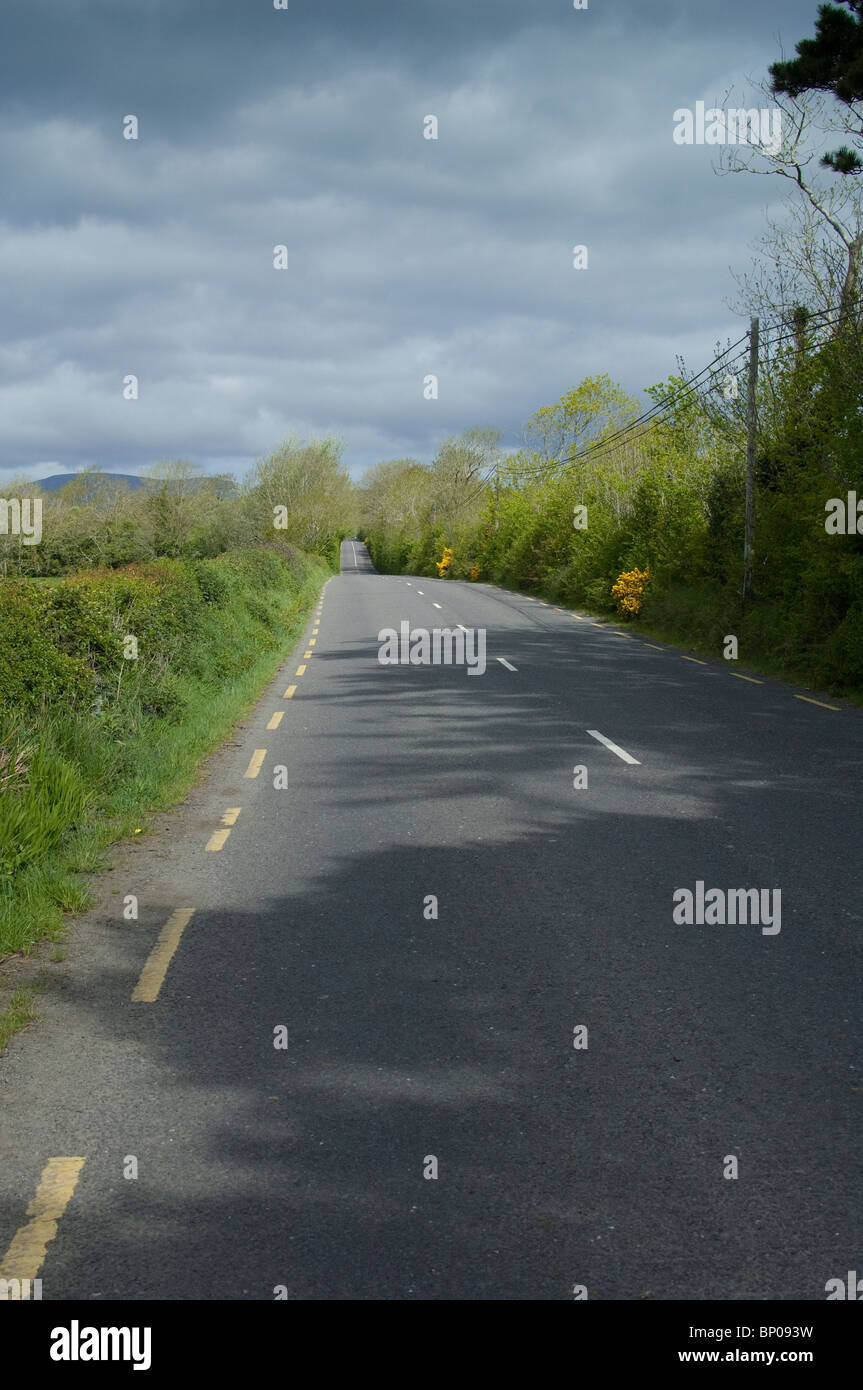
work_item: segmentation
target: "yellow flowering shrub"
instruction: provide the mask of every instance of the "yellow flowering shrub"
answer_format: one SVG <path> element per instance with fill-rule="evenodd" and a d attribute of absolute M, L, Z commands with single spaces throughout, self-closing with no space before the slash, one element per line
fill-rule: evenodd
<path fill-rule="evenodd" d="M 441 561 L 436 562 L 436 567 L 441 578 L 445 577 L 453 561 L 453 549 L 444 547 Z"/>
<path fill-rule="evenodd" d="M 474 564 L 471 570 L 470 575 L 470 579 L 475 582 L 479 579 L 480 573 L 480 567 L 478 564 Z"/>
<path fill-rule="evenodd" d="M 618 612 L 623 616 L 628 618 L 638 614 L 641 608 L 643 595 L 650 578 L 650 572 L 648 567 L 643 571 L 635 568 L 630 571 L 622 573 L 612 588 L 612 597 L 616 600 Z"/>

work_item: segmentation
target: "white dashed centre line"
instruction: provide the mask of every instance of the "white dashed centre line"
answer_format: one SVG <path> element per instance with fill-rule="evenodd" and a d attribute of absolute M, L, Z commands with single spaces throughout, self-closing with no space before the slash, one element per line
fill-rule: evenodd
<path fill-rule="evenodd" d="M 505 658 L 497 657 L 496 660 L 500 663 L 507 669 L 513 672 L 517 671 L 516 667 L 508 662 Z"/>
<path fill-rule="evenodd" d="M 633 757 L 598 731 L 594 730 L 587 730 L 587 733 L 601 743 L 627 763 L 634 765 L 641 765 L 639 761 Z"/>

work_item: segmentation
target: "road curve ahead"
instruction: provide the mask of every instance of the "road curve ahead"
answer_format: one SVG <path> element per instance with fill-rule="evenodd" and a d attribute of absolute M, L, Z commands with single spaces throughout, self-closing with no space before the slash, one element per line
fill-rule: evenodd
<path fill-rule="evenodd" d="M 342 573 L 325 584 L 321 612 L 233 743 L 214 759 L 205 785 L 170 818 L 170 833 L 129 847 L 117 891 L 140 892 L 141 921 L 96 932 L 38 1031 L 15 1039 L 0 1064 L 6 1105 L 0 1108 L 0 1253 L 14 1240 L 49 1159 L 62 1154 L 84 1158 L 41 1268 L 45 1298 L 271 1299 L 280 1284 L 292 1299 L 571 1299 L 577 1285 L 592 1299 L 823 1299 L 826 1280 L 853 1269 L 861 1251 L 859 1055 L 863 721 L 858 713 L 650 642 L 630 632 L 484 584 L 374 574 L 361 541 L 343 542 Z"/>

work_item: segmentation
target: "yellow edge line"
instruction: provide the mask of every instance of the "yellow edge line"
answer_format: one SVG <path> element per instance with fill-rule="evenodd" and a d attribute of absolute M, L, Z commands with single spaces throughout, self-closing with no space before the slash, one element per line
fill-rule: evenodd
<path fill-rule="evenodd" d="M 299 676 L 303 675 L 305 671 L 305 665 L 300 665 L 297 670 L 296 674 Z"/>
<path fill-rule="evenodd" d="M 316 639 L 313 635 L 308 641 L 307 645 L 310 647 L 316 645 Z"/>
<path fill-rule="evenodd" d="M 48 1243 L 56 1237 L 58 1223 L 75 1189 L 81 1169 L 86 1161 L 85 1157 L 56 1157 L 50 1159 L 43 1171 L 34 1197 L 27 1208 L 26 1215 L 32 1219 L 17 1230 L 0 1265 L 0 1277 L 7 1279 L 35 1279 L 44 1261 Z"/>
<path fill-rule="evenodd" d="M 288 699 L 292 698 L 297 688 L 295 684 L 287 687 L 285 692 L 283 698 Z"/>
<path fill-rule="evenodd" d="M 259 774 L 263 761 L 266 755 L 266 749 L 256 749 L 244 774 L 244 778 L 254 778 Z"/>
<path fill-rule="evenodd" d="M 736 678 L 745 680 L 751 682 L 749 683 L 763 684 L 763 682 L 734 671 L 728 673 Z"/>
<path fill-rule="evenodd" d="M 281 710 L 274 713 L 268 722 L 266 727 L 269 731 L 278 728 L 285 712 Z"/>
<path fill-rule="evenodd" d="M 221 850 L 225 843 L 230 833 L 229 829 L 215 831 L 211 836 L 205 847 L 205 851 L 215 852 Z"/>
<path fill-rule="evenodd" d="M 698 664 L 706 665 L 707 663 L 698 659 L 686 656 L 682 656 L 682 659 Z"/>
<path fill-rule="evenodd" d="M 799 695 L 795 695 L 794 698 L 808 702 L 823 708 L 837 712 L 841 712 L 840 707 L 834 707 L 814 699 Z"/>
<path fill-rule="evenodd" d="M 653 649 L 661 651 L 665 650 L 665 649 L 652 643 L 646 642 L 645 645 Z"/>
<path fill-rule="evenodd" d="M 228 808 L 222 816 L 222 825 L 227 826 L 233 826 L 236 822 L 242 808 L 236 807 L 238 808 Z"/>
<path fill-rule="evenodd" d="M 304 653 L 304 657 L 309 660 L 312 656 L 312 652 L 309 650 Z"/>
<path fill-rule="evenodd" d="M 194 908 L 175 909 L 161 931 L 156 943 L 147 960 L 131 996 L 132 1002 L 154 1002 L 162 986 L 168 967 L 180 941 L 183 931 L 194 913 Z"/>

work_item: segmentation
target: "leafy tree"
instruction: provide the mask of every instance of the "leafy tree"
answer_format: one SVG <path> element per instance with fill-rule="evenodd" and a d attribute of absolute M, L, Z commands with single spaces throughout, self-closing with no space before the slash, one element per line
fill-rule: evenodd
<path fill-rule="evenodd" d="M 816 38 L 802 39 L 796 46 L 797 58 L 776 62 L 770 68 L 774 94 L 784 93 L 794 98 L 813 90 L 830 93 L 847 108 L 849 132 L 863 137 L 863 112 L 858 104 L 863 100 L 863 0 L 840 0 L 844 10 L 832 4 L 820 4 L 815 26 Z M 821 158 L 822 164 L 843 175 L 854 175 L 863 170 L 863 163 L 857 153 L 845 145 Z"/>
<path fill-rule="evenodd" d="M 292 437 L 255 466 L 247 494 L 248 513 L 259 534 L 291 541 L 302 549 L 332 558 L 334 546 L 339 538 L 355 531 L 357 510 L 355 489 L 341 462 L 342 443 L 333 437 L 307 442 Z"/>
<path fill-rule="evenodd" d="M 541 475 L 549 473 L 568 462 L 573 454 L 632 420 L 639 412 L 639 404 L 606 375 L 586 379 L 566 393 L 554 405 L 542 407 L 528 419 L 524 433 L 525 445 L 536 457 Z"/>

